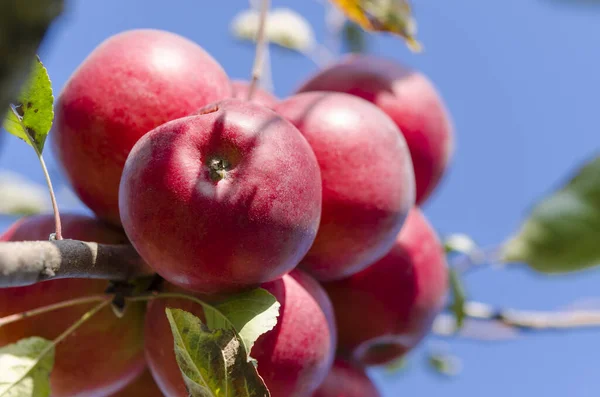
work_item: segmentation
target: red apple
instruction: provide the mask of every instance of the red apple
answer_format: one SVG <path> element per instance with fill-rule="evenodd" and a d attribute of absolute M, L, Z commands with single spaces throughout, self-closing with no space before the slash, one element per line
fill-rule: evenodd
<path fill-rule="evenodd" d="M 338 93 L 306 93 L 289 97 L 277 105 L 276 111 L 296 125 L 314 150 L 321 170 L 323 197 L 321 222 L 315 242 L 300 265 L 319 280 L 329 280 L 343 278 L 359 271 L 383 256 L 392 247 L 394 240 L 414 202 L 414 176 L 409 152 L 404 139 L 390 118 L 371 103 L 350 95 Z"/>
<path fill-rule="evenodd" d="M 303 84 L 297 92 L 322 91 L 332 91 L 352 94 L 374 103 L 392 118 L 406 139 L 412 158 L 416 180 L 416 204 L 423 204 L 437 186 L 449 165 L 453 152 L 454 138 L 453 125 L 444 103 L 432 82 L 423 74 L 405 67 L 393 61 L 369 55 L 349 55 L 337 63 L 319 72 Z"/>
<path fill-rule="evenodd" d="M 437 235 L 419 209 L 415 207 L 411 212 L 391 251 L 384 257 L 364 270 L 348 278 L 323 284 L 333 303 L 338 329 L 339 353 L 366 365 L 384 364 L 401 357 L 416 346 L 429 332 L 434 318 L 444 306 L 448 282 L 448 270 L 444 251 Z"/>
<path fill-rule="evenodd" d="M 294 126 L 271 110 L 253 103 L 236 99 L 228 99 L 213 105 L 199 114 L 169 122 L 152 131 L 139 140 L 128 157 L 120 187 L 120 207 L 122 222 L 127 234 L 140 255 L 166 280 L 185 289 L 205 293 L 231 292 L 276 279 L 295 268 L 314 240 L 318 227 L 321 210 L 321 188 L 319 167 L 310 146 Z"/>
<path fill-rule="evenodd" d="M 204 50 L 192 41 L 173 33 L 157 30 L 142 29 L 128 31 L 115 35 L 100 44 L 77 69 L 66 84 L 57 100 L 55 125 L 52 142 L 58 161 L 79 198 L 100 217 L 115 224 L 120 224 L 118 208 L 118 189 L 122 170 L 129 151 L 140 137 L 154 128 L 166 122 L 192 113 L 210 102 L 231 96 L 231 86 L 228 77 L 220 65 Z"/>
<path fill-rule="evenodd" d="M 124 317 L 118 319 L 111 309 L 107 308 L 99 312 L 56 347 L 54 367 L 50 377 L 52 396 L 106 396 L 123 387 L 134 379 L 144 369 L 143 342 L 144 304 L 132 304 L 127 307 Z M 108 281 L 87 279 L 60 279 L 41 282 L 30 286 L 0 289 L 0 317 L 22 312 L 42 306 L 91 295 L 103 294 L 108 286 Z M 93 303 L 68 307 L 18 321 L 0 328 L 0 346 L 13 343 L 23 338 L 37 336 L 52 340 L 62 333 L 92 307 Z M 96 242 L 120 244 L 128 241 L 123 233 L 111 228 L 96 220 L 82 215 L 62 214 L 64 237 Z M 50 215 L 39 215 L 21 219 L 0 237 L 0 241 L 46 240 L 54 230 L 54 218 Z"/>
<path fill-rule="evenodd" d="M 269 92 L 257 86 L 252 98 L 252 102 L 271 108 L 275 106 L 279 100 L 279 99 Z M 249 82 L 240 80 L 233 80 L 232 83 L 233 93 L 233 97 L 238 99 L 247 100 L 250 84 Z"/>
<path fill-rule="evenodd" d="M 348 362 L 337 358 L 330 372 L 319 388 L 311 397 L 380 397 L 379 391 L 370 379 L 363 368 L 353 365 Z"/>
<path fill-rule="evenodd" d="M 274 329 L 259 337 L 251 351 L 251 356 L 258 361 L 258 371 L 269 389 L 272 397 L 308 397 L 320 385 L 332 366 L 335 348 L 335 325 L 330 303 L 326 294 L 315 280 L 297 270 L 280 279 L 261 285 L 275 296 L 281 305 L 277 324 Z M 173 350 L 173 337 L 165 312 L 165 307 L 178 308 L 188 311 L 202 318 L 203 310 L 199 305 L 188 300 L 176 299 L 158 299 L 149 303 L 145 331 L 146 358 L 153 375 L 164 394 L 171 397 L 188 396 Z"/>
<path fill-rule="evenodd" d="M 137 377 L 134 381 L 119 391 L 111 395 L 110 397 L 163 397 L 164 395 L 159 388 L 154 380 L 153 376 L 149 370 L 145 370 L 141 375 Z"/>

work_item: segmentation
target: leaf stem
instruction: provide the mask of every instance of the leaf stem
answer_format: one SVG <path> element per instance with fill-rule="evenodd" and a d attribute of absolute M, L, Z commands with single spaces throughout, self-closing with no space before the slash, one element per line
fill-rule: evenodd
<path fill-rule="evenodd" d="M 250 101 L 253 97 L 261 77 L 263 70 L 265 48 L 267 44 L 265 35 L 267 16 L 268 18 L 268 11 L 270 7 L 270 0 L 262 0 L 259 21 L 259 27 L 256 42 L 256 50 L 250 85 L 249 87 L 247 99 Z"/>
<path fill-rule="evenodd" d="M 53 311 L 72 306 L 101 301 L 109 299 L 111 295 L 93 295 L 64 301 L 23 312 L 0 318 L 0 328 L 14 322 L 22 320 L 26 318 L 32 317 Z"/>
<path fill-rule="evenodd" d="M 106 299 L 84 314 L 80 318 L 50 343 L 47 347 L 43 349 L 30 366 L 28 370 L 24 372 L 22 376 L 10 384 L 5 390 L 9 390 L 23 380 L 38 364 L 56 345 L 60 343 L 78 328 L 102 309 L 109 305 L 111 301 L 110 299 Z"/>
<path fill-rule="evenodd" d="M 53 187 L 49 173 L 41 152 L 38 148 L 34 139 L 31 135 L 28 128 L 25 125 L 22 118 L 13 106 L 11 106 L 11 110 L 16 117 L 19 121 L 23 130 L 30 142 L 30 144 L 33 148 L 40 162 L 45 178 L 49 191 L 52 204 L 55 221 L 55 240 L 63 240 L 62 231 L 60 215 Z"/>

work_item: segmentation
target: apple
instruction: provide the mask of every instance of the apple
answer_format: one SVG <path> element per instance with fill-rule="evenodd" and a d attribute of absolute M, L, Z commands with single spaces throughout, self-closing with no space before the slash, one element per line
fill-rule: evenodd
<path fill-rule="evenodd" d="M 277 103 L 279 99 L 269 92 L 260 87 L 256 87 L 255 91 L 252 98 L 252 102 L 265 106 L 269 108 L 273 108 Z M 233 80 L 231 84 L 233 89 L 233 97 L 238 99 L 247 100 L 250 84 L 249 82 L 241 80 Z"/>
<path fill-rule="evenodd" d="M 444 102 L 433 84 L 425 75 L 391 60 L 370 55 L 353 54 L 343 58 L 338 62 L 320 71 L 302 84 L 297 92 L 322 91 L 344 92 L 360 97 L 374 103 L 391 117 L 399 128 L 406 140 L 412 157 L 416 179 L 416 204 L 423 204 L 438 185 L 448 167 L 452 157 L 454 148 L 454 137 L 453 124 Z"/>
<path fill-rule="evenodd" d="M 52 146 L 58 162 L 77 195 L 99 217 L 119 226 L 118 189 L 122 170 L 129 151 L 140 137 L 154 128 L 168 121 L 190 114 L 209 103 L 232 95 L 231 84 L 223 68 L 202 48 L 195 43 L 181 36 L 166 31 L 146 29 L 124 31 L 111 37 L 99 45 L 73 73 L 57 99 L 55 125 L 52 134 Z"/>
<path fill-rule="evenodd" d="M 141 375 L 136 378 L 133 382 L 117 392 L 109 396 L 111 397 L 163 397 L 164 395 L 159 388 L 154 380 L 150 371 L 146 369 Z"/>
<path fill-rule="evenodd" d="M 208 107 L 197 114 L 169 122 L 148 133 L 137 142 L 127 159 L 120 186 L 120 213 L 125 232 L 143 259 L 168 281 L 185 289 L 206 294 L 232 292 L 274 280 L 295 268 L 312 244 L 316 235 L 321 212 L 321 180 L 319 166 L 309 145 L 294 126 L 271 110 L 253 103 L 237 99 L 226 99 Z"/>
<path fill-rule="evenodd" d="M 414 201 L 415 188 L 412 163 L 406 142 L 391 119 L 374 105 L 362 99 L 344 93 L 303 93 L 285 99 L 276 106 L 276 111 L 295 125 L 305 137 L 314 151 L 321 170 L 322 182 L 322 213 L 319 229 L 314 243 L 300 265 L 320 281 L 344 278 L 359 271 L 383 256 L 392 246 Z"/>
<path fill-rule="evenodd" d="M 251 356 L 258 361 L 258 371 L 269 389 L 272 397 L 309 397 L 327 376 L 333 362 L 336 342 L 335 323 L 327 295 L 316 281 L 306 274 L 297 269 L 279 279 L 260 286 L 275 296 L 281 305 L 277 324 L 275 328 L 259 337 L 251 351 Z M 188 300 L 168 298 L 155 300 L 149 303 L 145 329 L 145 348 L 147 361 L 153 375 L 164 394 L 171 397 L 184 397 L 188 395 L 183 379 L 175 358 L 172 333 L 165 312 L 165 307 L 178 308 L 192 313 L 201 318 L 204 314 L 201 306 Z M 178 288 L 168 284 L 165 290 L 172 291 Z"/>
<path fill-rule="evenodd" d="M 106 396 L 120 389 L 133 380 L 145 367 L 143 351 L 143 329 L 145 304 L 129 304 L 123 318 L 117 318 L 110 308 L 103 309 L 81 326 L 56 347 L 54 366 L 50 377 L 52 396 Z M 59 279 L 42 282 L 29 286 L 0 289 L 0 318 L 5 316 L 72 299 L 104 293 L 109 284 L 108 281 L 95 279 Z M 0 347 L 15 342 L 23 338 L 38 336 L 52 341 L 93 307 L 94 303 L 72 306 L 14 322 L 0 328 Z M 94 218 L 75 214 L 62 214 L 64 237 L 109 244 L 122 244 L 128 241 L 122 231 L 112 229 Z M 46 240 L 54 230 L 54 216 L 43 214 L 20 219 L 0 237 L 0 241 L 27 241 Z"/>
<path fill-rule="evenodd" d="M 388 363 L 403 356 L 417 345 L 430 331 L 434 318 L 444 306 L 448 287 L 448 269 L 444 251 L 438 236 L 420 210 L 416 206 L 410 213 L 405 225 L 399 234 L 391 251 L 381 259 L 364 270 L 348 278 L 323 284 L 333 304 L 338 330 L 338 346 L 339 354 L 363 365 L 376 365 Z"/>
<path fill-rule="evenodd" d="M 356 366 L 340 358 L 336 359 L 330 372 L 319 388 L 311 397 L 381 397 L 379 392 L 363 368 Z"/>

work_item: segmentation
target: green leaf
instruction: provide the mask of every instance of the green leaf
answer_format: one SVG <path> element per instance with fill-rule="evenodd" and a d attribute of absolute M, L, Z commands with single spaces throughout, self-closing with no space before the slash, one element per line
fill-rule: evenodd
<path fill-rule="evenodd" d="M 535 270 L 545 273 L 562 273 L 582 270 L 600 264 L 600 155 L 581 167 L 573 178 L 560 189 L 537 204 L 516 235 L 507 241 L 500 250 L 500 258 L 505 262 L 516 262 L 525 263 Z"/>
<path fill-rule="evenodd" d="M 174 338 L 174 344 L 176 359 L 191 397 L 258 397 L 271 396 L 254 364 L 247 359 L 248 355 L 240 338 L 233 329 L 210 329 L 192 314 L 182 310 L 166 308 L 166 313 Z"/>
<path fill-rule="evenodd" d="M 461 362 L 458 357 L 443 353 L 430 353 L 428 356 L 428 363 L 431 369 L 432 369 L 437 373 L 442 375 L 451 377 L 455 376 L 459 374 L 462 368 Z"/>
<path fill-rule="evenodd" d="M 273 329 L 277 323 L 277 319 L 279 312 L 280 304 L 272 294 L 261 288 L 252 290 L 235 295 L 226 300 L 214 305 L 214 306 L 222 315 L 213 310 L 205 310 L 205 316 L 207 325 L 210 329 L 227 328 L 227 322 L 233 325 L 241 338 L 248 353 L 250 352 L 255 341 L 263 334 Z"/>
<path fill-rule="evenodd" d="M 17 343 L 5 346 L 0 349 L 0 396 L 5 397 L 46 397 L 50 395 L 50 387 L 49 376 L 54 364 L 54 349 L 52 342 L 38 337 L 33 337 L 18 341 Z M 42 358 L 39 356 L 46 351 Z"/>
<path fill-rule="evenodd" d="M 368 51 L 367 44 L 367 38 L 364 30 L 360 26 L 355 23 L 351 21 L 347 20 L 343 26 L 342 33 L 342 37 L 343 41 L 350 52 L 355 53 L 364 53 Z"/>
<path fill-rule="evenodd" d="M 451 307 L 456 319 L 456 331 L 460 330 L 464 326 L 465 313 L 465 309 L 466 295 L 464 287 L 460 278 L 458 274 L 455 269 L 449 269 L 449 275 L 450 285 L 453 297 Z"/>
<path fill-rule="evenodd" d="M 37 149 L 38 154 L 42 153 L 47 136 L 52 126 L 54 116 L 53 105 L 54 100 L 51 82 L 46 69 L 39 58 L 37 56 L 28 81 L 25 85 L 16 103 L 12 104 L 10 109 L 4 122 L 4 128 L 10 133 L 16 136 Z"/>

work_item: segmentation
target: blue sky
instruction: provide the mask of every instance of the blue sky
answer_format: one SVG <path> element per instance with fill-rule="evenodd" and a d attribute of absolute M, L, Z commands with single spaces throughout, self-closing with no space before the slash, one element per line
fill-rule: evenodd
<path fill-rule="evenodd" d="M 423 55 L 412 55 L 398 39 L 381 36 L 371 41 L 372 51 L 408 64 L 426 73 L 436 84 L 449 107 L 456 129 L 456 150 L 451 169 L 424 212 L 441 233 L 466 232 L 483 245 L 498 244 L 514 231 L 532 203 L 559 184 L 580 162 L 600 149 L 600 98 L 600 6 L 566 6 L 567 0 L 414 1 L 422 41 L 427 49 Z M 599 331 L 578 331 L 566 333 L 527 334 L 517 341 L 484 343 L 467 341 L 450 341 L 449 350 L 463 360 L 463 373 L 449 380 L 429 373 L 420 354 L 414 354 L 406 372 L 392 376 L 376 370 L 372 373 L 384 397 L 407 396 L 545 396 L 596 397 L 600 388 Z M 221 1 L 91 0 L 67 2 L 67 11 L 44 45 L 41 56 L 47 66 L 57 93 L 78 64 L 104 39 L 123 30 L 135 28 L 156 28 L 170 30 L 195 40 L 219 60 L 232 78 L 246 78 L 250 72 L 254 49 L 229 37 L 229 22 L 247 1 Z M 543 277 L 518 266 L 508 270 L 485 270 L 469 275 L 465 285 L 474 299 L 502 306 L 529 309 L 552 309 L 583 298 L 600 297 L 600 270 L 564 277 Z M 308 60 L 290 52 L 273 49 L 273 73 L 277 95 L 286 96 L 317 68 Z M 4 137 L 5 145 L 0 151 L 0 169 L 18 171 L 37 183 L 44 181 L 32 150 L 12 137 Z M 311 21 L 319 38 L 324 36 L 322 9 L 317 0 L 294 1 L 273 0 L 273 6 L 292 6 Z M 57 185 L 64 185 L 50 150 L 46 155 Z M 64 197 L 63 207 L 74 205 Z M 429 339 L 417 353 L 435 341 Z M 77 210 L 86 211 L 81 205 L 74 203 Z M 3 218 L 0 229 L 9 225 Z"/>

